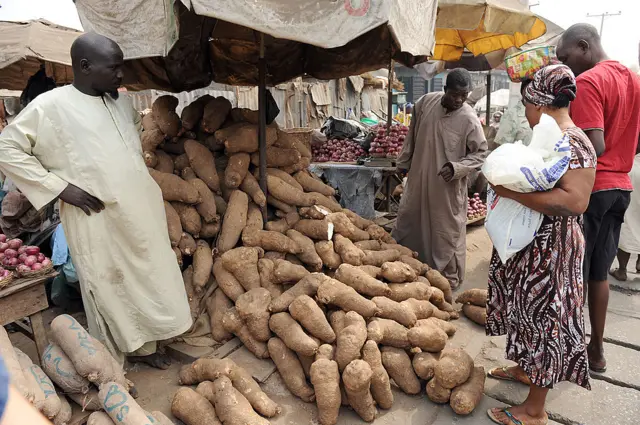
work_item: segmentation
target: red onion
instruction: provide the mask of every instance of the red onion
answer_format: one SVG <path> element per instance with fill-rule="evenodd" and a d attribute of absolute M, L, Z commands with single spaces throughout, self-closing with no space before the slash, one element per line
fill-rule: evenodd
<path fill-rule="evenodd" d="M 8 243 L 2 242 L 4 243 L 0 243 L 0 252 L 4 252 L 5 250 L 9 248 L 9 247 Z"/>
<path fill-rule="evenodd" d="M 6 259 L 7 266 L 8 265 L 14 267 L 18 265 L 19 263 L 17 258 L 13 257 L 14 258 L 10 258 Z"/>
<path fill-rule="evenodd" d="M 45 260 L 39 261 L 43 266 L 49 266 L 47 265 L 51 264 L 51 260 L 47 258 L 43 259 Z"/>
<path fill-rule="evenodd" d="M 29 255 L 36 255 L 40 253 L 40 248 L 36 246 L 29 246 L 25 248 L 25 252 Z"/>
<path fill-rule="evenodd" d="M 0 234 L 0 243 L 5 243 L 7 239 L 6 235 L 2 234 Z"/>
<path fill-rule="evenodd" d="M 14 249 L 8 249 L 4 251 L 4 254 L 6 258 L 16 258 L 17 261 L 18 252 Z"/>
<path fill-rule="evenodd" d="M 9 248 L 16 250 L 20 248 L 22 246 L 23 242 L 22 240 L 18 239 L 12 239 L 7 242 L 9 244 Z"/>
<path fill-rule="evenodd" d="M 32 266 L 36 263 L 38 262 L 38 258 L 35 256 L 29 256 L 24 260 L 24 264 L 28 266 Z"/>
<path fill-rule="evenodd" d="M 31 270 L 35 271 L 39 270 L 43 268 L 43 265 L 40 263 L 36 263 L 31 266 Z"/>
<path fill-rule="evenodd" d="M 32 271 L 31 267 L 23 264 L 19 265 L 18 265 L 16 269 L 18 273 L 28 273 Z"/>
<path fill-rule="evenodd" d="M 42 263 L 45 259 L 46 257 L 45 258 L 44 254 L 40 253 L 37 256 L 37 262 L 38 262 Z"/>

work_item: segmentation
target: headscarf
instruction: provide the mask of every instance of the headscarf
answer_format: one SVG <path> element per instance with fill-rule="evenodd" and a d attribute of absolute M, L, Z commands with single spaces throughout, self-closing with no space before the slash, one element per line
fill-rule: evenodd
<path fill-rule="evenodd" d="M 523 94 L 526 101 L 533 104 L 541 106 L 547 106 L 552 105 L 558 95 L 563 94 L 571 100 L 575 100 L 577 88 L 575 76 L 568 66 L 561 64 L 550 65 L 540 69 L 535 74 L 531 83 L 525 89 Z"/>

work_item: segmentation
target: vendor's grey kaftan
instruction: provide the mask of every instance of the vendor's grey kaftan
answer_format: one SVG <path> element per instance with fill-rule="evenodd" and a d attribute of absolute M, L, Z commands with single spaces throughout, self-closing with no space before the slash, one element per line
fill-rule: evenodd
<path fill-rule="evenodd" d="M 472 108 L 465 103 L 460 109 L 448 113 L 441 104 L 444 92 L 426 94 L 415 105 L 410 129 L 396 167 L 409 170 L 408 177 L 398 214 L 397 224 L 392 236 L 400 243 L 419 253 L 420 260 L 443 273 L 455 287 L 464 280 L 466 248 L 467 194 L 467 175 L 482 165 L 487 153 L 487 144 L 480 122 Z M 446 163 L 452 163 L 454 171 L 454 179 L 447 183 L 438 174 Z"/>
<path fill-rule="evenodd" d="M 0 168 L 28 198 L 35 208 L 39 209 L 56 199 L 69 182 L 104 201 L 105 210 L 88 216 L 79 208 L 62 203 L 60 213 L 64 230 L 81 285 L 84 304 L 91 334 L 104 341 L 113 354 L 134 352 L 148 342 L 170 338 L 184 333 L 191 326 L 191 317 L 182 277 L 169 241 L 161 191 L 149 174 L 142 158 L 139 135 L 140 118 L 126 97 L 120 96 L 117 101 L 107 95 L 100 97 L 86 95 L 70 85 L 39 95 L 0 135 Z"/>

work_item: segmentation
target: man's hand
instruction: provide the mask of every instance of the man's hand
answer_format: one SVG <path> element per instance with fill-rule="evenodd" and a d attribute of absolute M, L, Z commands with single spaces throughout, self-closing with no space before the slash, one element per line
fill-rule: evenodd
<path fill-rule="evenodd" d="M 454 170 L 452 164 L 448 163 L 442 167 L 442 168 L 438 174 L 440 176 L 446 181 L 444 182 L 449 182 L 453 179 L 454 175 Z"/>
<path fill-rule="evenodd" d="M 489 183 L 490 186 L 493 190 L 496 195 L 500 197 L 507 198 L 513 198 L 513 195 L 515 192 L 502 186 L 495 186 Z"/>
<path fill-rule="evenodd" d="M 105 208 L 103 202 L 74 185 L 70 184 L 62 191 L 59 197 L 64 202 L 82 209 L 86 215 L 91 215 L 91 211 L 98 213 L 102 211 Z"/>

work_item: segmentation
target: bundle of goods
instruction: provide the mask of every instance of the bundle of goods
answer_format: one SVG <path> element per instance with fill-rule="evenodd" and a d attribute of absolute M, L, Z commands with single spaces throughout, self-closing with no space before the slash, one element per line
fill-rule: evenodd
<path fill-rule="evenodd" d="M 369 153 L 372 157 L 393 158 L 397 158 L 401 152 L 405 138 L 410 128 L 401 124 L 392 126 L 388 134 L 387 133 L 387 126 L 383 124 L 379 124 L 371 128 L 375 132 L 376 136 L 371 144 Z"/>
<path fill-rule="evenodd" d="M 336 162 L 354 162 L 366 153 L 359 143 L 349 139 L 339 140 L 341 139 L 331 139 L 324 144 L 318 147 L 312 147 L 312 160 L 315 162 L 325 162 L 329 161 Z"/>
<path fill-rule="evenodd" d="M 27 246 L 23 245 L 23 241 L 19 239 L 6 240 L 5 235 L 0 235 L 0 261 L 5 268 L 14 269 L 19 277 L 28 277 L 39 276 L 50 272 L 53 268 L 51 260 L 41 253 L 39 247 L 35 246 Z"/>
<path fill-rule="evenodd" d="M 484 217 L 486 216 L 487 208 L 486 204 L 480 199 L 480 193 L 475 193 L 472 198 L 468 199 L 467 216 L 467 220 L 473 220 Z"/>
<path fill-rule="evenodd" d="M 486 324 L 486 305 L 488 297 L 488 291 L 485 289 L 470 289 L 462 293 L 457 297 L 456 302 L 457 303 L 463 304 L 462 311 L 464 315 L 472 321 L 480 325 L 485 326 Z"/>
<path fill-rule="evenodd" d="M 214 99 L 198 110 L 201 117 L 190 119 L 190 129 L 184 125 L 177 133 L 193 130 L 199 120 L 198 132 L 209 134 L 204 141 L 188 140 L 159 144 L 144 156 L 168 157 L 167 165 L 149 171 L 159 184 L 168 206 L 177 211 L 173 218 L 168 212 L 170 239 L 183 254 L 184 238 L 193 239 L 193 265 L 184 271 L 185 285 L 194 311 L 206 304 L 214 340 L 222 343 L 236 336 L 257 358 L 272 358 L 291 393 L 308 402 L 317 401 L 321 425 L 335 424 L 341 404 L 350 405 L 364 420 L 373 420 L 377 414 L 375 404 L 386 410 L 393 404 L 390 379 L 409 395 L 421 393 L 422 382 L 431 376 L 414 372 L 413 362 L 419 370 L 426 353 L 437 357 L 456 328 L 447 321 L 458 316 L 451 305 L 452 295 L 450 284 L 442 275 L 416 259 L 417 254 L 399 244 L 381 227 L 341 207 L 333 197 L 335 190 L 308 173 L 300 146 L 289 145 L 285 133 L 272 126 L 268 130 L 268 197 L 260 189 L 257 183 L 258 145 L 254 111 L 232 110 L 227 102 Z M 200 384 L 196 391 L 181 388 L 174 398 L 173 411 L 186 425 L 209 423 L 219 416 L 223 423 L 232 423 L 230 417 L 244 417 L 244 423 L 268 423 L 266 419 L 278 414 L 279 408 L 242 369 L 227 360 L 200 360 L 180 371 L 180 381 L 186 385 Z M 186 154 L 166 154 L 167 147 L 183 144 Z M 166 110 L 152 119 L 159 122 L 176 113 Z M 264 225 L 260 209 L 268 205 L 270 220 Z M 218 287 L 208 282 L 212 272 Z M 199 179 L 203 181 L 198 190 L 192 190 Z M 203 229 L 215 226 L 215 232 Z M 209 296 L 207 288 L 216 288 Z"/>

